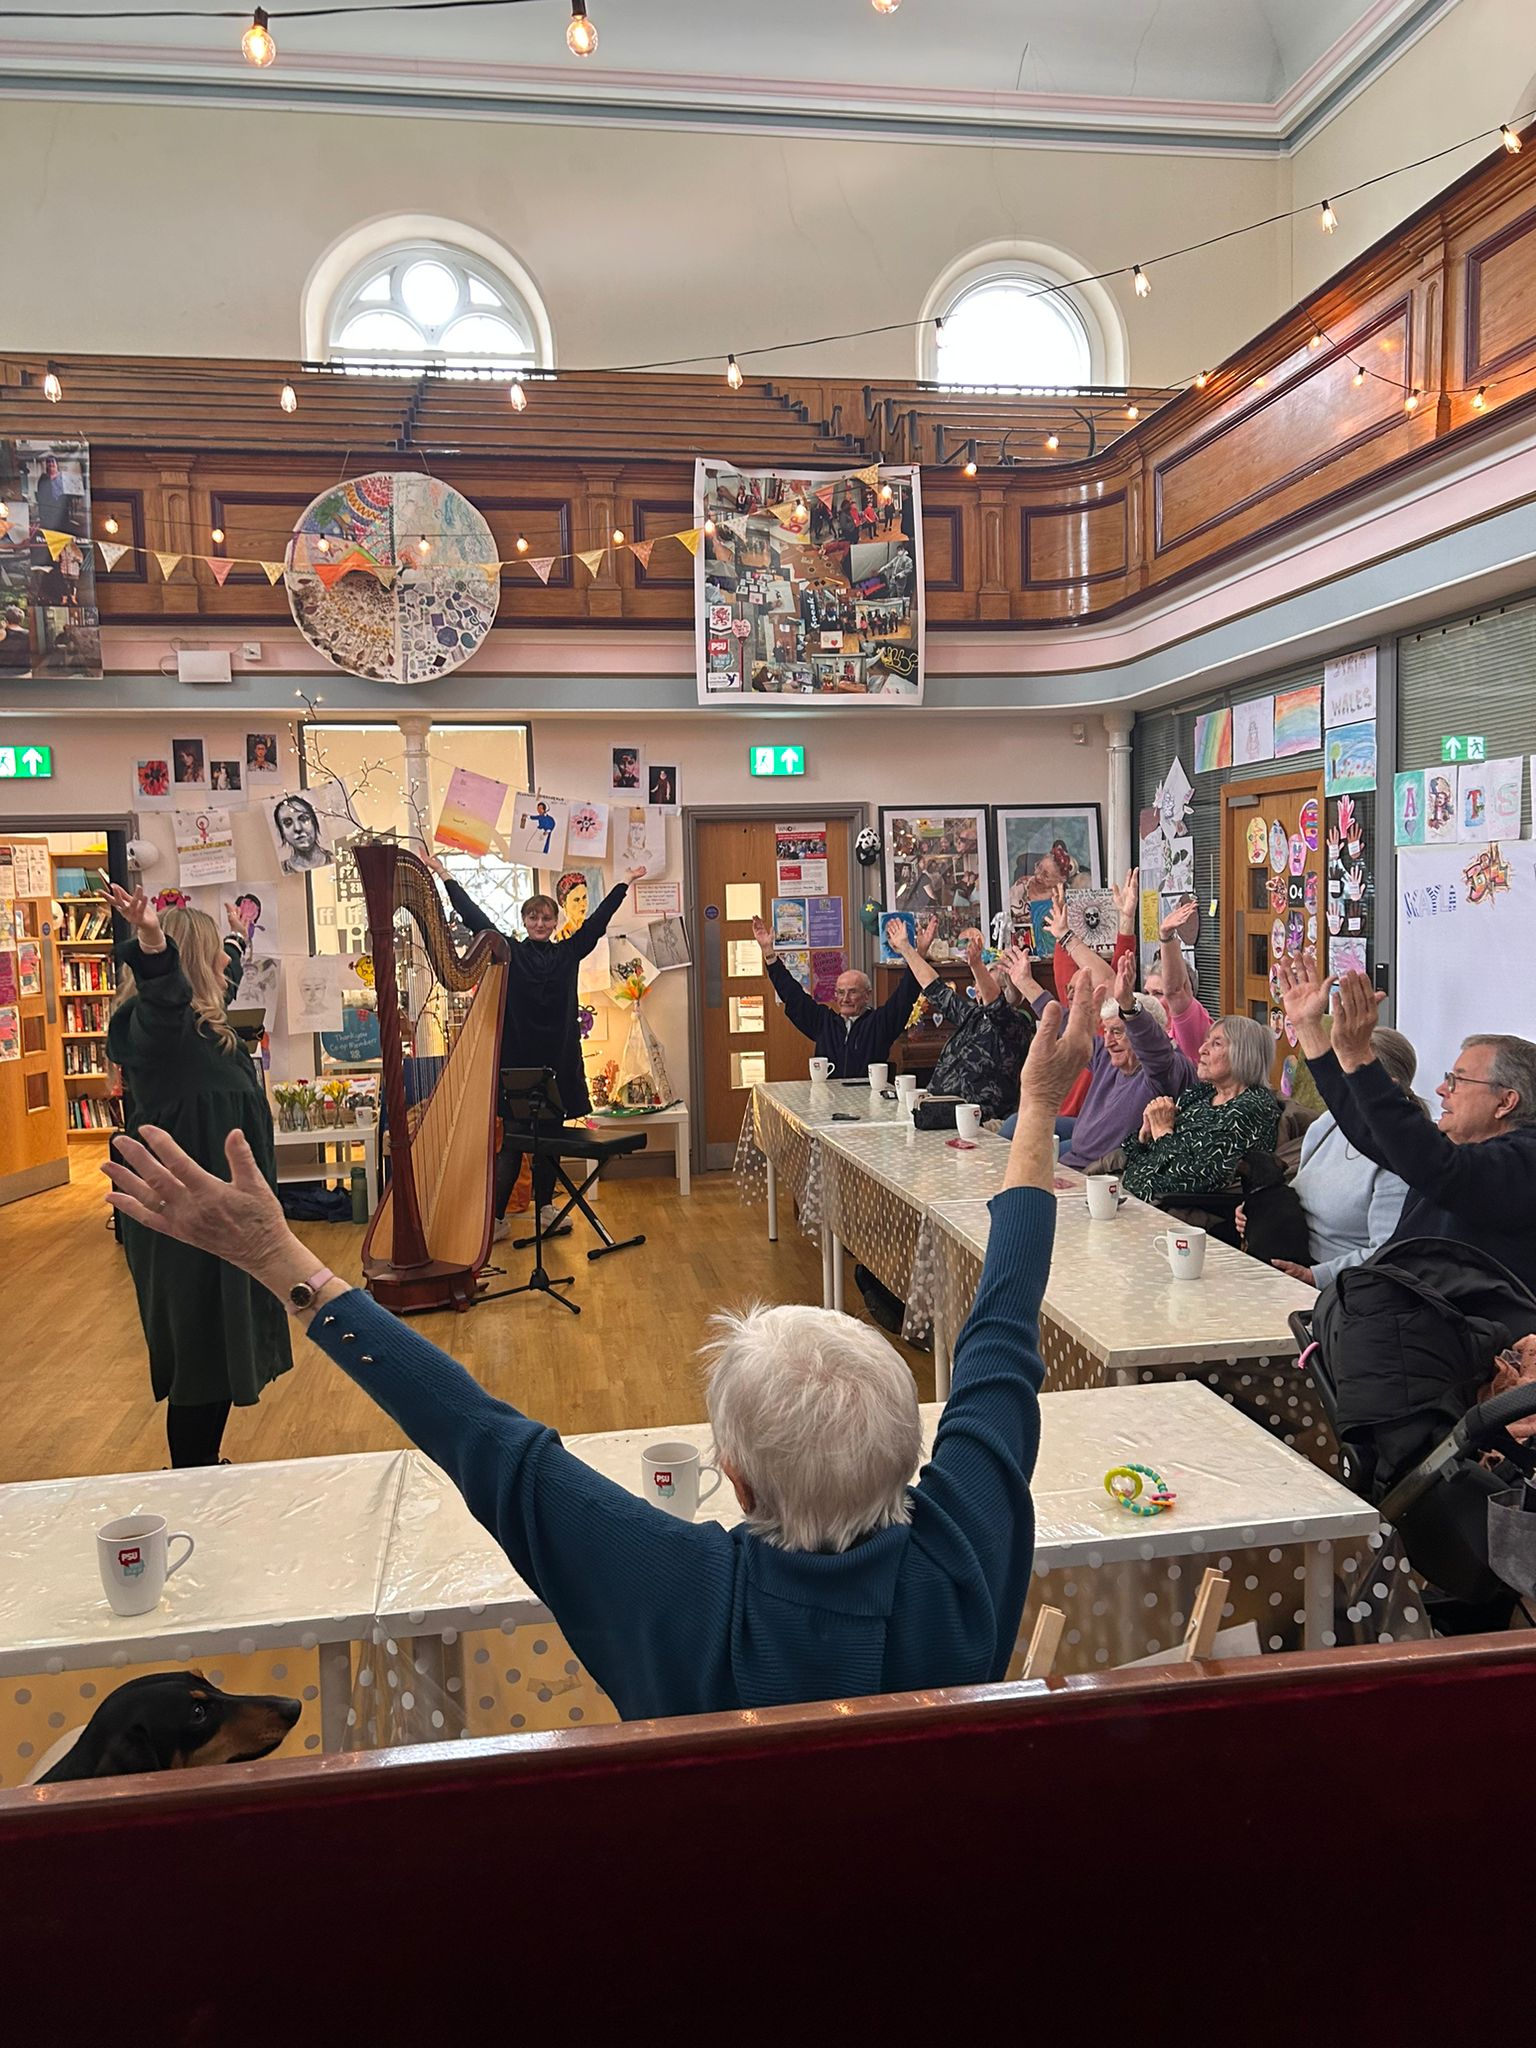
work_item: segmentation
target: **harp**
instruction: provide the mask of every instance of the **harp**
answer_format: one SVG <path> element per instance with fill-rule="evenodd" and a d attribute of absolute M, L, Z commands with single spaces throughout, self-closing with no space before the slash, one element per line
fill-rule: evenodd
<path fill-rule="evenodd" d="M 364 1284 L 382 1305 L 404 1313 L 451 1307 L 463 1312 L 477 1299 L 477 1276 L 490 1247 L 501 1030 L 509 961 L 508 942 L 496 932 L 480 932 L 462 952 L 456 947 L 429 871 L 417 857 L 389 842 L 372 842 L 353 849 L 366 907 L 375 982 L 390 1149 L 391 1179 L 366 1233 L 363 1249 Z M 420 940 L 399 923 L 404 912 Z"/>

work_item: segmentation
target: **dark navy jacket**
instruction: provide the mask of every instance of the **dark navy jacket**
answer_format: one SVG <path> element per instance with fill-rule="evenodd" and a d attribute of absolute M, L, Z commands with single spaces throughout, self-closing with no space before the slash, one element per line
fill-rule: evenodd
<path fill-rule="evenodd" d="M 811 998 L 781 961 L 774 960 L 766 971 L 792 1025 L 814 1043 L 816 1054 L 832 1060 L 834 1079 L 855 1079 L 866 1076 L 871 1062 L 887 1062 L 893 1042 L 902 1034 L 921 989 L 910 968 L 905 968 L 892 995 L 882 1005 L 871 1007 L 849 1023 L 832 1008 Z"/>

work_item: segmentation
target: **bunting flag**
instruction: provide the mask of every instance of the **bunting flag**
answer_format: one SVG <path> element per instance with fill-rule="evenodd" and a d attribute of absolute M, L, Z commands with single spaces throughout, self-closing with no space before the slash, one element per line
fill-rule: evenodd
<path fill-rule="evenodd" d="M 796 518 L 796 500 L 787 499 L 768 506 L 769 512 L 778 523 L 786 525 L 792 523 Z"/>
<path fill-rule="evenodd" d="M 870 465 L 866 468 L 853 473 L 855 479 L 872 489 L 878 488 L 880 481 L 880 472 L 879 463 Z"/>
<path fill-rule="evenodd" d="M 129 551 L 129 544 L 99 541 L 96 544 L 101 555 L 105 569 L 110 573 L 116 566 L 124 554 Z"/>
<path fill-rule="evenodd" d="M 650 556 L 655 543 L 653 539 L 630 542 L 631 551 L 638 561 L 643 569 L 648 568 Z"/>
<path fill-rule="evenodd" d="M 697 555 L 703 535 L 702 527 L 694 527 L 672 536 L 684 545 L 692 555 Z"/>
<path fill-rule="evenodd" d="M 829 513 L 832 509 L 835 486 L 831 483 L 819 486 L 815 494 L 818 500 Z"/>
<path fill-rule="evenodd" d="M 234 558 L 208 557 L 204 559 L 218 586 L 223 587 L 235 563 Z"/>
<path fill-rule="evenodd" d="M 349 555 L 339 560 L 325 560 L 312 563 L 312 572 L 328 592 L 340 578 L 360 565 Z"/>
<path fill-rule="evenodd" d="M 576 557 L 587 569 L 589 573 L 595 578 L 598 574 L 606 550 L 601 549 L 590 551 L 576 551 Z"/>
<path fill-rule="evenodd" d="M 483 574 L 493 579 L 499 579 L 503 565 L 499 559 L 481 562 L 477 566 Z"/>
<path fill-rule="evenodd" d="M 170 553 L 152 550 L 164 580 L 168 581 L 183 558 L 181 553 Z"/>
<path fill-rule="evenodd" d="M 51 559 L 56 562 L 64 549 L 71 544 L 73 537 L 67 533 L 46 529 L 40 529 L 42 537 L 47 546 Z"/>
<path fill-rule="evenodd" d="M 541 558 L 528 558 L 528 565 L 536 574 L 542 583 L 547 584 L 557 557 L 543 557 Z"/>
<path fill-rule="evenodd" d="M 284 574 L 284 564 L 280 562 L 262 561 L 260 566 L 265 574 L 270 585 L 275 585 Z"/>

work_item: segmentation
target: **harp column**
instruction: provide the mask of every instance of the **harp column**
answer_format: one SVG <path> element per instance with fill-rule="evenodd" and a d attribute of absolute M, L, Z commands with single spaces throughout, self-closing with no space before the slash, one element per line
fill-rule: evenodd
<path fill-rule="evenodd" d="M 404 793 L 409 824 L 407 841 L 425 855 L 432 851 L 431 793 L 428 742 L 431 720 L 422 714 L 409 714 L 397 718 L 404 745 Z M 418 1021 L 432 993 L 433 979 L 430 971 L 422 961 L 418 949 L 413 947 L 406 982 L 406 1000 L 410 1018 Z M 419 1049 L 424 1052 L 438 1049 L 424 1044 Z"/>

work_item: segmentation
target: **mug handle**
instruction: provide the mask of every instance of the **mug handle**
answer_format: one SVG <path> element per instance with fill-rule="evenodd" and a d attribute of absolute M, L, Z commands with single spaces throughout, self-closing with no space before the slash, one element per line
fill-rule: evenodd
<path fill-rule="evenodd" d="M 168 1562 L 166 1573 L 167 1580 L 187 1562 L 196 1547 L 193 1537 L 185 1532 L 170 1532 L 166 1539 L 169 1553 L 169 1546 L 178 1541 L 185 1543 L 186 1549 L 174 1564 Z"/>
<path fill-rule="evenodd" d="M 1155 1235 L 1151 1241 L 1153 1248 L 1166 1252 L 1169 1240 L 1169 1232 L 1160 1232 Z"/>
<path fill-rule="evenodd" d="M 700 1477 L 702 1482 L 704 1474 L 712 1472 L 714 1476 L 713 1484 L 706 1490 L 701 1486 L 698 1498 L 701 1506 L 720 1488 L 723 1478 L 723 1474 L 719 1468 L 701 1465 L 700 1470 Z"/>

